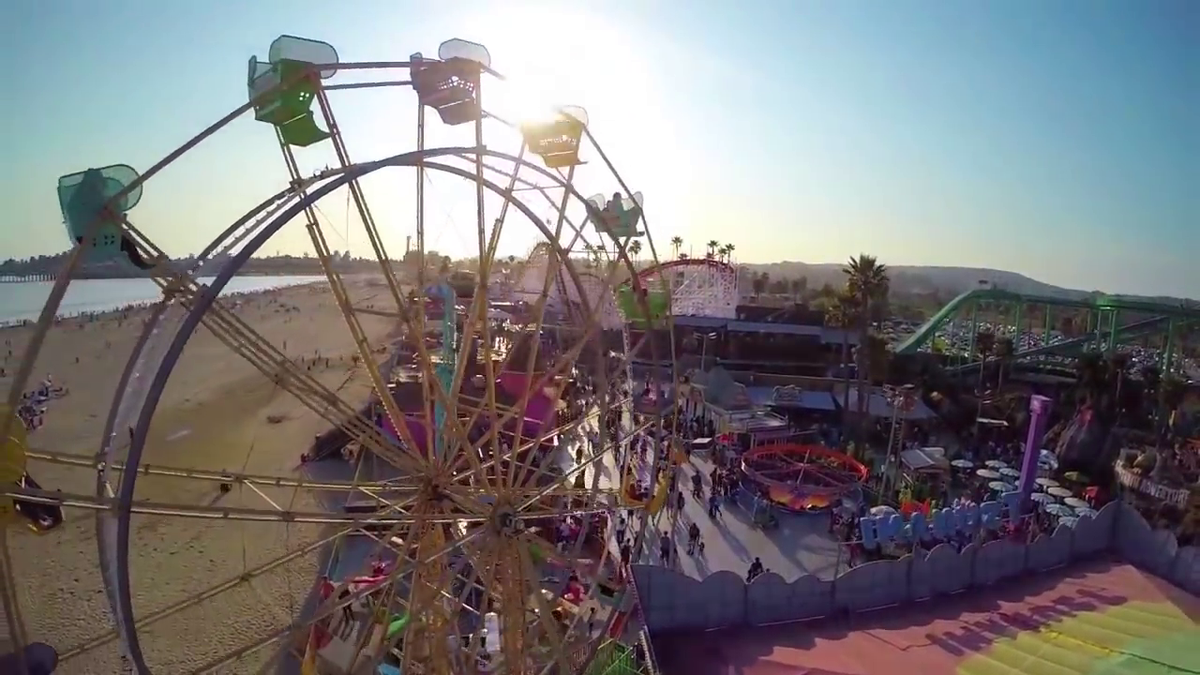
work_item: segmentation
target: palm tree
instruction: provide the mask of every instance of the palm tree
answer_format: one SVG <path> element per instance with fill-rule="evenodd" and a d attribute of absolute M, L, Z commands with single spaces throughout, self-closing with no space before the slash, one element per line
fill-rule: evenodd
<path fill-rule="evenodd" d="M 998 360 L 998 372 L 996 390 L 1000 391 L 1003 386 L 1006 366 L 1015 353 L 1015 346 L 1013 337 L 1009 336 L 1005 336 L 996 340 L 995 350 L 995 354 Z"/>
<path fill-rule="evenodd" d="M 642 250 L 642 246 L 639 240 L 635 240 L 629 244 L 628 248 L 628 252 L 632 255 L 633 259 L 633 263 L 636 265 L 638 258 L 638 256 Z"/>
<path fill-rule="evenodd" d="M 1151 409 L 1143 411 L 1150 420 L 1152 428 L 1157 429 L 1158 412 L 1158 404 L 1161 399 L 1160 390 L 1162 379 L 1160 369 L 1156 364 L 1151 363 L 1141 367 L 1140 374 L 1143 385 L 1143 405 Z"/>
<path fill-rule="evenodd" d="M 872 310 L 885 302 L 888 295 L 890 283 L 887 267 L 879 262 L 875 256 L 862 254 L 849 260 L 842 270 L 846 278 L 846 291 L 856 299 L 857 319 L 859 337 L 858 344 L 860 348 L 855 351 L 858 387 L 858 403 L 857 408 L 861 430 L 865 431 L 865 416 L 869 392 L 863 392 L 868 379 L 866 346 L 871 326 Z"/>
<path fill-rule="evenodd" d="M 1125 378 L 1130 362 L 1130 356 L 1126 353 L 1114 351 L 1109 357 L 1109 372 L 1110 376 L 1114 381 L 1114 386 L 1113 399 L 1116 412 L 1119 416 L 1122 411 L 1122 392 L 1125 382 Z"/>
<path fill-rule="evenodd" d="M 765 273 L 764 275 L 757 275 L 752 278 L 752 287 L 755 299 L 756 299 L 764 292 L 766 285 Z"/>
<path fill-rule="evenodd" d="M 841 353 L 839 367 L 843 393 L 842 402 L 843 428 L 845 427 L 849 412 L 850 375 L 851 370 L 848 366 L 850 349 L 849 340 L 850 330 L 854 323 L 857 312 L 854 306 L 855 298 L 845 293 L 835 294 L 826 306 L 825 320 L 827 326 L 839 328 L 841 337 Z"/>
<path fill-rule="evenodd" d="M 886 382 L 890 365 L 891 354 L 889 343 L 880 335 L 873 332 L 868 335 L 866 347 L 866 361 L 868 365 L 868 371 L 872 382 Z"/>
<path fill-rule="evenodd" d="M 670 243 L 673 249 L 674 257 L 679 258 L 680 251 L 683 243 L 683 238 L 677 235 L 671 238 Z"/>
<path fill-rule="evenodd" d="M 1164 379 L 1161 388 L 1161 399 L 1163 407 L 1168 412 L 1167 431 L 1168 438 L 1173 435 L 1176 427 L 1175 423 L 1178 412 L 1186 397 L 1187 385 L 1181 378 L 1171 375 Z"/>
<path fill-rule="evenodd" d="M 715 257 L 717 250 L 720 246 L 720 244 L 717 240 L 713 239 L 708 241 L 706 245 L 708 255 L 706 256 L 710 259 L 716 258 Z"/>
<path fill-rule="evenodd" d="M 1110 380 L 1109 363 L 1099 351 L 1089 351 L 1080 356 L 1076 364 L 1076 376 L 1077 398 L 1090 405 L 1095 412 L 1101 412 L 1102 404 L 1108 390 Z"/>
<path fill-rule="evenodd" d="M 790 287 L 794 302 L 799 302 L 803 299 L 803 295 L 807 287 L 807 281 L 806 277 L 802 276 L 791 280 Z"/>
<path fill-rule="evenodd" d="M 981 397 L 984 390 L 984 381 L 987 362 L 997 352 L 997 337 L 992 331 L 982 330 L 976 333 L 975 342 L 976 355 L 980 361 L 980 369 L 977 387 L 976 388 L 977 392 Z"/>
<path fill-rule="evenodd" d="M 975 337 L 975 349 L 980 361 L 979 368 L 979 374 L 976 389 L 977 406 L 976 417 L 976 429 L 978 429 L 978 421 L 982 414 L 982 406 L 984 399 L 984 381 L 988 359 L 994 354 L 996 347 L 996 335 L 990 331 L 978 331 Z"/>
<path fill-rule="evenodd" d="M 731 262 L 733 253 L 736 249 L 735 245 L 731 243 L 724 245 L 724 253 L 726 262 Z"/>

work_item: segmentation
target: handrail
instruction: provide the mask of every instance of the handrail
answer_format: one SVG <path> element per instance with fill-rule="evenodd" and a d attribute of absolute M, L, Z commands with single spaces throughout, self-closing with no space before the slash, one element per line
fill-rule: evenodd
<path fill-rule="evenodd" d="M 638 642 L 642 647 L 645 658 L 644 671 L 645 675 L 660 675 L 648 628 L 644 621 L 638 632 Z M 627 582 L 634 595 L 634 606 L 639 613 L 643 613 L 641 596 L 638 590 L 636 580 L 631 569 L 627 566 L 625 572 L 627 576 Z"/>

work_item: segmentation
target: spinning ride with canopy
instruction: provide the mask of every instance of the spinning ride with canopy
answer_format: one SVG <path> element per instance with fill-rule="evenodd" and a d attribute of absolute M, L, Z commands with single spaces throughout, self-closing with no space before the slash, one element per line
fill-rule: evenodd
<path fill-rule="evenodd" d="M 56 645 L 65 663 L 84 657 L 103 672 L 262 672 L 290 662 L 305 675 L 372 671 L 440 674 L 480 672 L 582 673 L 599 653 L 602 670 L 626 663 L 636 626 L 632 592 L 604 526 L 609 513 L 643 507 L 626 499 L 606 475 L 626 475 L 629 467 L 615 466 L 616 444 L 645 429 L 663 430 L 661 414 L 642 414 L 634 425 L 627 402 L 602 395 L 568 415 L 563 410 L 572 372 L 584 374 L 602 394 L 651 343 L 642 340 L 617 354 L 588 348 L 605 326 L 604 310 L 619 280 L 636 274 L 626 248 L 634 237 L 650 237 L 639 194 L 631 193 L 596 143 L 581 108 L 561 108 L 547 121 L 510 128 L 508 153 L 502 129 L 486 144 L 481 91 L 493 72 L 486 47 L 461 40 L 443 42 L 435 59 L 416 54 L 402 62 L 341 63 L 331 44 L 284 35 L 271 44 L 266 61 L 251 59 L 246 82 L 251 100 L 140 174 L 124 164 L 72 173 L 58 181 L 59 200 L 74 249 L 55 283 L 10 390 L 9 410 L 14 410 L 67 290 L 85 259 L 141 268 L 162 290 L 120 380 L 95 456 L 60 453 L 18 433 L 13 414 L 0 415 L 2 514 L 9 525 L 16 518 L 12 500 L 98 512 L 97 550 L 114 626 L 81 644 Z M 352 462 L 353 480 L 320 477 L 314 460 L 300 474 L 264 475 L 193 466 L 149 465 L 148 436 L 173 368 L 199 326 L 363 451 Z M 174 261 L 129 217 L 153 178 L 245 112 L 272 127 L 287 167 L 278 191 L 247 211 L 187 265 Z M 373 392 L 368 406 L 346 398 L 285 354 L 217 297 L 244 264 L 294 218 L 303 224 Z M 196 592 L 162 605 L 132 601 L 162 579 L 130 574 L 130 553 L 140 535 L 131 518 L 142 513 L 176 521 L 219 520 L 223 526 L 200 531 L 215 536 L 238 521 L 278 526 L 290 548 L 284 554 L 250 563 L 223 579 L 195 578 Z M 319 566 L 319 579 L 298 590 L 281 622 L 265 611 L 254 633 L 187 635 L 206 649 L 204 662 L 157 662 L 153 625 L 205 603 L 220 613 L 225 598 L 299 560 Z M 477 284 L 461 309 L 447 283 L 425 265 L 426 184 L 435 173 L 466 179 L 474 187 Z M 417 95 L 416 149 L 365 161 L 351 160 L 330 101 L 331 91 L 389 86 L 411 87 Z M 547 271 L 520 332 L 499 340 L 491 317 L 489 284 L 507 233 L 545 242 Z M 343 188 L 378 265 L 375 302 L 393 303 L 392 311 L 362 308 L 332 256 L 317 201 Z M 416 270 L 399 270 L 386 250 L 385 230 L 373 215 L 360 179 L 399 167 L 414 169 Z M 94 494 L 73 494 L 20 483 L 26 463 L 56 464 L 96 475 Z M 9 642 L 19 660 L 28 638 L 7 556 L 21 530 L 0 529 Z M 594 187 L 614 196 L 603 203 L 584 199 L 573 184 L 581 152 L 591 147 L 609 172 Z M 392 318 L 413 363 L 402 367 L 386 353 L 397 340 L 374 345 L 362 319 L 367 314 Z M 464 146 L 425 148 L 428 110 L 445 125 L 474 131 Z M 541 327 L 556 283 L 573 304 L 568 327 L 546 340 Z M 188 482 L 166 501 L 141 498 L 136 484 L 161 479 Z M 335 82 L 339 74 L 378 70 L 407 72 L 408 80 Z M 315 146 L 333 151 L 338 165 L 311 171 L 300 151 Z M 569 252 L 578 244 L 599 253 L 587 276 Z M 123 664 L 104 664 L 95 648 L 116 640 Z M 291 544 L 291 528 L 304 524 L 324 526 L 322 534 Z M 587 428 L 600 442 L 574 453 L 563 450 Z M 626 414 L 615 439 L 603 422 L 618 407 Z M 333 625 L 348 607 L 363 609 L 339 632 Z M 416 397 L 404 399 L 398 379 L 404 369 Z M 641 300 L 631 306 L 654 323 L 658 317 Z M 351 508 L 350 496 L 369 496 L 368 508 Z M 546 222 L 537 213 L 549 204 L 555 215 Z M 668 372 L 653 387 L 676 381 Z M 426 314 L 440 301 L 441 318 Z M 518 182 L 538 189 L 514 193 Z"/>
<path fill-rule="evenodd" d="M 838 507 L 842 498 L 852 495 L 868 477 L 868 469 L 849 455 L 820 446 L 808 445 L 773 445 L 753 448 L 742 455 L 742 466 L 746 480 L 752 489 L 757 489 L 779 507 L 792 511 L 807 511 Z"/>

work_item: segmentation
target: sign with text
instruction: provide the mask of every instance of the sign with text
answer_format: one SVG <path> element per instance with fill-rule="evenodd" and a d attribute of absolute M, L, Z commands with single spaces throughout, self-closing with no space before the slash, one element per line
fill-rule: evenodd
<path fill-rule="evenodd" d="M 1181 507 L 1186 507 L 1191 494 L 1190 490 L 1186 488 L 1173 488 L 1151 480 L 1122 466 L 1117 466 L 1116 471 L 1118 482 L 1124 487 L 1161 501 Z"/>
<path fill-rule="evenodd" d="M 919 511 L 915 512 L 906 520 L 900 513 L 864 517 L 859 520 L 864 547 L 870 551 L 884 544 L 926 541 L 935 538 L 946 540 L 960 533 L 974 535 L 982 529 L 997 530 L 1004 522 L 1017 520 L 1021 515 L 1021 492 L 1014 491 L 1002 494 L 999 501 L 991 501 L 952 508 L 934 509 L 927 515 Z"/>

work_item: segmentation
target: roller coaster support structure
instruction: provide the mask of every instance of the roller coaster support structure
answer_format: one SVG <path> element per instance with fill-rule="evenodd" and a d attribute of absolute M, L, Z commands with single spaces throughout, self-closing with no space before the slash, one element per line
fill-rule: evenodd
<path fill-rule="evenodd" d="M 962 314 L 970 314 L 970 333 L 967 348 L 967 359 L 975 359 L 975 336 L 979 327 L 979 308 L 982 303 L 1011 305 L 1016 308 L 1012 323 L 1020 336 L 1024 324 L 1022 314 L 1029 306 L 1044 308 L 1040 346 L 1018 352 L 1010 357 L 1018 359 L 1076 349 L 1093 343 L 1109 354 L 1115 348 L 1119 339 L 1159 333 L 1166 336 L 1160 368 L 1165 372 L 1171 371 L 1175 349 L 1174 340 L 1179 329 L 1189 325 L 1200 324 L 1200 307 L 1180 303 L 1175 305 L 1121 297 L 1107 296 L 1077 300 L 1022 294 L 995 288 L 980 288 L 963 293 L 944 307 L 912 335 L 894 347 L 895 354 L 913 354 L 931 343 L 943 328 Z M 1084 312 L 1086 317 L 1085 336 L 1052 343 L 1054 307 Z M 1125 325 L 1120 324 L 1121 314 L 1135 314 L 1143 317 Z M 979 362 L 957 366 L 954 371 L 978 368 Z"/>

